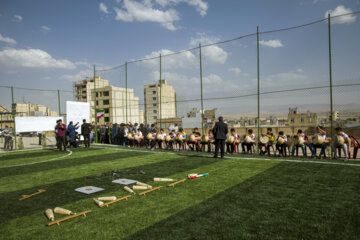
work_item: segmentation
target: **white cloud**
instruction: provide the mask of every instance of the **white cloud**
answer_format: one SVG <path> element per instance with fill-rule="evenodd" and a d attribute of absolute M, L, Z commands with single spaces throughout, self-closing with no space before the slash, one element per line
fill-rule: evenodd
<path fill-rule="evenodd" d="M 168 69 L 181 68 L 189 68 L 193 66 L 199 62 L 197 62 L 197 58 L 191 51 L 188 51 L 170 56 L 165 56 L 162 60 L 162 66 L 164 70 Z M 160 51 L 155 51 L 150 54 L 145 56 L 145 58 L 149 58 L 158 57 L 155 59 L 151 60 L 147 60 L 143 62 L 139 63 L 145 64 L 153 68 L 158 68 L 159 66 L 159 58 L 160 52 L 162 55 L 166 55 L 174 53 L 173 51 L 166 49 L 164 49 Z"/>
<path fill-rule="evenodd" d="M 296 71 L 300 73 L 304 72 L 303 71 L 303 69 L 302 68 L 298 68 Z"/>
<path fill-rule="evenodd" d="M 214 84 L 212 85 L 216 84 L 218 85 L 222 83 L 223 81 L 221 77 L 215 74 L 211 74 L 203 78 L 203 82 L 206 84 Z"/>
<path fill-rule="evenodd" d="M 45 69 L 43 70 L 52 69 L 74 69 L 77 67 L 71 61 L 64 59 L 59 60 L 55 59 L 48 53 L 42 50 L 38 49 L 21 49 L 7 48 L 7 49 L 0 51 L 0 67 L 7 70 L 30 69 Z"/>
<path fill-rule="evenodd" d="M 168 72 L 164 71 L 166 72 L 162 72 L 162 79 L 167 80 L 170 85 L 173 85 L 176 90 L 180 90 L 183 89 L 188 86 L 191 85 L 191 79 L 188 77 L 184 75 L 177 73 L 172 72 Z M 159 80 L 159 71 L 153 71 L 151 74 L 151 80 L 150 78 L 148 82 L 145 83 L 152 83 Z"/>
<path fill-rule="evenodd" d="M 152 5 L 152 1 L 150 0 L 143 0 L 143 4 L 148 7 L 150 8 L 154 5 Z"/>
<path fill-rule="evenodd" d="M 239 75 L 241 73 L 241 69 L 237 67 L 232 67 L 234 68 L 229 68 L 228 71 L 232 72 L 236 75 Z"/>
<path fill-rule="evenodd" d="M 174 25 L 174 22 L 180 20 L 178 13 L 173 9 L 169 9 L 164 11 L 162 10 L 152 8 L 154 7 L 147 6 L 147 4 L 142 3 L 128 0 L 124 0 L 122 9 L 115 7 L 114 8 L 116 15 L 115 19 L 117 20 L 129 22 L 137 21 L 140 22 L 155 22 L 159 23 L 164 27 L 169 30 L 174 31 L 177 29 Z"/>
<path fill-rule="evenodd" d="M 51 30 L 51 28 L 47 26 L 43 25 L 42 27 L 41 25 L 41 30 L 45 32 L 50 32 Z"/>
<path fill-rule="evenodd" d="M 205 16 L 207 13 L 208 7 L 208 3 L 202 0 L 156 0 L 154 1 L 160 5 L 160 6 L 165 7 L 169 5 L 176 5 L 180 3 L 186 3 L 191 6 L 195 7 L 196 11 L 202 16 Z"/>
<path fill-rule="evenodd" d="M 78 82 L 88 77 L 93 77 L 93 72 L 89 69 L 85 70 L 82 70 L 77 73 L 73 74 L 66 74 L 61 76 L 60 79 L 63 79 L 69 82 Z"/>
<path fill-rule="evenodd" d="M 275 40 L 269 40 L 267 41 L 263 40 L 259 41 L 259 43 L 260 45 L 274 48 L 283 47 L 283 45 L 281 41 L 282 40 L 277 39 Z"/>
<path fill-rule="evenodd" d="M 225 63 L 227 59 L 228 53 L 224 50 L 216 45 L 212 45 L 212 46 L 203 47 L 202 52 L 203 57 L 204 55 L 205 61 L 207 60 L 210 63 L 221 64 Z"/>
<path fill-rule="evenodd" d="M 14 15 L 13 18 L 14 16 L 13 21 L 15 22 L 19 22 L 23 20 L 23 17 L 19 15 Z"/>
<path fill-rule="evenodd" d="M 199 93 L 200 87 L 200 77 L 193 77 L 173 72 L 168 72 L 164 71 L 166 72 L 162 72 L 162 79 L 167 80 L 169 84 L 173 86 L 177 92 L 190 96 L 194 96 Z M 208 92 L 214 90 L 214 86 L 218 86 L 224 82 L 222 78 L 215 74 L 210 74 L 203 77 L 203 85 L 204 91 Z M 143 82 L 146 84 L 152 83 L 159 80 L 159 71 L 152 71 L 149 81 Z"/>
<path fill-rule="evenodd" d="M 262 76 L 260 80 L 261 82 L 261 86 L 265 88 L 269 88 L 273 89 L 275 85 L 276 86 L 282 87 L 284 86 L 299 85 L 300 83 L 299 84 L 300 80 L 302 82 L 308 79 L 309 78 L 305 75 L 301 73 L 287 72 L 283 72 L 285 73 L 280 73 L 268 75 L 263 77 Z M 257 78 L 255 82 L 254 80 L 254 84 L 257 80 Z"/>
<path fill-rule="evenodd" d="M 10 44 L 16 44 L 16 40 L 13 39 L 8 37 L 5 37 L 0 34 L 0 41 Z"/>
<path fill-rule="evenodd" d="M 350 14 L 352 11 L 350 8 L 346 8 L 342 5 L 338 5 L 334 10 L 328 10 L 325 14 L 325 18 L 327 18 L 329 13 L 330 13 L 331 17 L 332 17 L 345 14 L 349 14 L 350 15 L 347 15 L 339 17 L 332 18 L 331 21 L 332 24 L 340 24 L 351 23 L 356 21 L 356 16 L 352 14 Z"/>
<path fill-rule="evenodd" d="M 106 5 L 104 4 L 106 3 L 101 2 L 99 5 L 99 10 L 104 13 L 107 14 L 111 13 L 109 12 Z"/>
<path fill-rule="evenodd" d="M 76 64 L 74 65 L 81 66 L 85 66 L 89 68 L 91 68 L 91 64 L 85 61 L 78 61 L 74 63 Z"/>
<path fill-rule="evenodd" d="M 186 0 L 185 2 L 192 6 L 195 6 L 197 11 L 199 12 L 201 16 L 205 16 L 207 14 L 208 6 L 207 2 L 206 2 L 202 0 Z"/>
<path fill-rule="evenodd" d="M 215 63 L 222 64 L 226 62 L 228 55 L 228 53 L 223 49 L 217 45 L 210 45 L 212 46 L 207 46 L 202 48 L 202 54 L 204 58 L 204 60 L 210 63 Z M 203 45 L 211 44 L 219 41 L 219 38 L 214 37 L 206 35 L 205 33 L 197 33 L 197 37 L 195 38 L 191 38 L 190 43 L 189 42 L 190 47 L 196 47 L 200 43 Z"/>
<path fill-rule="evenodd" d="M 52 78 L 48 76 L 46 76 L 41 78 L 44 80 L 50 80 Z"/>

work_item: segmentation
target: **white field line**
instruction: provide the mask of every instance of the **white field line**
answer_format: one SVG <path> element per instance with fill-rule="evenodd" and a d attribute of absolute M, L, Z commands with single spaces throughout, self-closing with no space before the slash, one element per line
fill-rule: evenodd
<path fill-rule="evenodd" d="M 287 159 L 279 158 L 260 158 L 240 157 L 236 157 L 226 156 L 223 158 L 230 159 L 248 160 L 265 161 L 274 161 L 287 162 L 304 163 L 321 164 L 328 165 L 332 165 L 349 166 L 360 167 L 360 164 L 343 163 L 331 162 L 318 161 L 304 160 Z M 108 144 L 105 146 L 97 145 L 93 147 L 95 148 L 112 149 L 120 151 L 126 151 L 143 152 L 157 154 L 165 154 L 189 156 L 195 156 L 212 158 L 212 156 L 210 155 L 206 155 L 198 154 L 200 155 L 189 154 L 178 152 L 164 152 L 140 150 L 126 149 L 121 148 L 105 147 L 108 146 L 114 146 L 118 147 L 118 145 L 112 145 Z"/>
<path fill-rule="evenodd" d="M 61 156 L 56 158 L 54 158 L 47 160 L 37 162 L 33 162 L 24 164 L 13 165 L 9 166 L 0 167 L 0 169 L 4 168 L 8 168 L 22 166 L 32 165 L 35 164 L 47 162 L 54 161 L 67 157 L 71 155 L 72 155 L 73 152 L 71 150 L 67 150 L 68 154 L 66 155 Z"/>
<path fill-rule="evenodd" d="M 46 147 L 27 149 L 20 150 L 4 151 L 0 151 L 0 154 L 10 154 L 20 152 L 32 151 L 37 150 L 50 149 L 54 149 L 54 147 L 48 146 L 50 147 Z"/>

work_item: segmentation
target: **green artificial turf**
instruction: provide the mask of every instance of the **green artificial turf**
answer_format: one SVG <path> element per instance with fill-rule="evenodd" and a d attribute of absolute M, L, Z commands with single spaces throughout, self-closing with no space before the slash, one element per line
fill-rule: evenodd
<path fill-rule="evenodd" d="M 67 154 L 49 150 L 9 153 L 4 153 L 0 163 L 0 239 L 360 239 L 360 194 L 358 190 L 360 186 L 360 167 L 351 165 L 341 164 L 341 161 L 327 160 L 324 165 L 311 162 L 285 162 L 272 158 L 241 156 L 235 158 L 215 159 L 207 154 L 139 151 L 109 147 L 107 148 L 74 149 L 72 155 L 59 159 L 55 158 Z M 98 208 L 93 201 L 93 197 L 114 195 L 120 197 L 127 195 L 122 186 L 111 182 L 118 177 L 133 179 L 145 182 L 155 187 L 160 185 L 164 187 L 145 196 L 132 196 L 129 200 L 116 203 L 106 208 Z M 44 215 L 45 208 L 63 207 L 76 212 L 92 210 L 86 218 L 80 217 L 64 222 L 59 226 L 45 227 L 48 221 Z M 167 177 L 182 179 L 192 172 L 199 173 L 209 172 L 209 176 L 186 181 L 173 187 L 165 187 L 168 183 L 151 181 L 155 177 Z M 103 192 L 87 195 L 75 192 L 74 188 L 90 185 L 106 188 Z M 23 194 L 29 194 L 41 188 L 48 190 L 44 193 L 22 201 L 17 200 Z M 35 163 L 35 164 L 2 168 L 1 166 Z M 56 219 L 65 217 L 57 214 Z"/>

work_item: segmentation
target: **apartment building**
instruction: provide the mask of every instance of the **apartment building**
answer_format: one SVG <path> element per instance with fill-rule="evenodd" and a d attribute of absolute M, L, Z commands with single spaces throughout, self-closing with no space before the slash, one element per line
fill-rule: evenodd
<path fill-rule="evenodd" d="M 148 124 L 156 123 L 158 119 L 175 118 L 177 114 L 176 105 L 176 94 L 173 86 L 167 84 L 167 80 L 162 80 L 155 84 L 144 85 L 144 90 L 145 115 L 145 122 Z M 161 108 L 161 114 L 160 111 L 160 106 Z M 161 96 L 159 95 L 161 91 Z"/>

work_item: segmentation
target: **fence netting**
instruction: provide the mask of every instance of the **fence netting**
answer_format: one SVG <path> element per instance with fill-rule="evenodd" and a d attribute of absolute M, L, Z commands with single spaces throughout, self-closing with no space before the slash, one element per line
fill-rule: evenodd
<path fill-rule="evenodd" d="M 325 19 L 302 25 L 277 30 L 255 29 L 253 33 L 229 40 L 223 41 L 202 33 L 190 41 L 190 49 L 175 52 L 165 49 L 149 53 L 142 59 L 129 61 L 117 66 L 108 68 L 95 67 L 87 78 L 79 79 L 66 89 L 35 89 L 5 86 L 0 86 L 2 113 L 1 129 L 5 124 L 13 125 L 13 116 L 66 116 L 66 101 L 86 101 L 90 103 L 91 111 L 90 121 L 99 126 L 123 123 L 153 125 L 166 130 L 171 125 L 177 125 L 189 133 L 198 127 L 202 134 L 206 134 L 219 116 L 223 116 L 228 125 L 243 138 L 251 128 L 256 135 L 265 134 L 268 128 L 272 128 L 275 135 L 282 131 L 286 135 L 293 136 L 300 130 L 310 137 L 318 125 L 324 126 L 329 135 L 334 134 L 334 127 L 343 127 L 348 134 L 360 138 L 359 94 L 360 86 L 359 75 L 360 50 L 359 21 L 355 21 L 350 24 L 341 24 L 340 17 L 331 18 L 332 25 Z M 97 120 L 98 112 L 103 112 L 105 116 Z M 93 87 L 85 87 L 88 83 Z"/>

